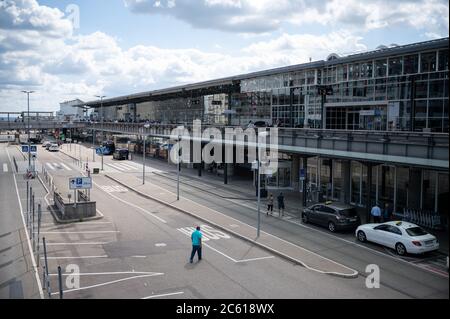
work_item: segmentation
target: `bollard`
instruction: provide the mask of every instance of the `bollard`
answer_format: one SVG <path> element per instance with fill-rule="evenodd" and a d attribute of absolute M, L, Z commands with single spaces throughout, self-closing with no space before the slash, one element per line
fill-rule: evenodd
<path fill-rule="evenodd" d="M 36 248 L 36 244 L 35 239 L 36 241 L 35 234 L 35 210 L 34 193 L 33 195 L 33 200 L 32 217 L 32 232 L 33 246 L 33 250 L 34 252 Z"/>
<path fill-rule="evenodd" d="M 40 236 L 41 218 L 41 205 L 39 202 L 38 207 L 38 223 L 37 240 L 37 249 L 36 247 L 38 257 L 37 261 L 37 265 L 39 268 L 40 258 L 40 252 L 39 248 Z"/>
<path fill-rule="evenodd" d="M 51 292 L 49 276 L 48 269 L 48 265 L 47 254 L 45 237 L 43 237 L 44 258 L 45 264 L 45 272 L 46 282 L 45 286 L 47 287 L 47 292 L 50 299 L 51 297 Z"/>
<path fill-rule="evenodd" d="M 63 299 L 63 292 L 62 279 L 61 268 L 62 267 L 58 266 L 58 271 L 59 291 L 60 299 Z"/>

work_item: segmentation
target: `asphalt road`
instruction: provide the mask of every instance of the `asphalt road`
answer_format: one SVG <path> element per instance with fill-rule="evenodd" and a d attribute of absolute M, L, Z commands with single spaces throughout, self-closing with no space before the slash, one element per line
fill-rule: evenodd
<path fill-rule="evenodd" d="M 94 176 L 95 186 L 90 196 L 97 201 L 97 209 L 106 216 L 100 221 L 61 226 L 53 224 L 51 216 L 47 215 L 45 232 L 49 243 L 50 268 L 55 270 L 59 264 L 64 268 L 69 264 L 77 264 L 84 275 L 81 276 L 81 287 L 95 287 L 67 292 L 64 297 L 103 298 L 141 298 L 149 296 L 177 298 L 386 298 L 448 298 L 448 277 L 432 272 L 390 255 L 379 248 L 358 244 L 351 235 L 341 238 L 325 233 L 311 225 L 304 226 L 271 217 L 263 217 L 262 227 L 265 231 L 306 248 L 357 270 L 363 275 L 368 264 L 378 264 L 381 270 L 381 289 L 366 289 L 364 276 L 355 279 L 343 279 L 317 274 L 284 261 L 229 235 L 213 236 L 204 248 L 204 260 L 197 264 L 187 264 L 190 247 L 188 228 L 202 223 L 188 216 L 170 210 L 130 192 L 102 176 Z M 251 225 L 255 224 L 254 206 L 247 201 L 230 200 L 185 184 L 181 184 L 182 195 L 220 211 Z M 52 163 L 49 172 L 62 177 L 75 176 L 77 168 L 65 154 L 40 151 L 39 160 L 43 163 Z M 173 190 L 175 185 L 173 180 L 150 173 L 148 179 L 162 187 Z M 129 174 L 139 175 L 138 170 L 131 170 L 137 164 L 126 160 L 120 167 L 129 167 Z M 117 171 L 118 163 L 105 156 L 105 164 Z M 52 280 L 52 291 L 56 291 L 56 280 Z"/>

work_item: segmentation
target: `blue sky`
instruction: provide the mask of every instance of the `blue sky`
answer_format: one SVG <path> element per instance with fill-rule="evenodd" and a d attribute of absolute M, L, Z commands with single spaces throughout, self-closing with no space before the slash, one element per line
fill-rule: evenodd
<path fill-rule="evenodd" d="M 72 0 L 5 0 L 0 3 L 0 100 L 0 110 L 22 110 L 25 99 L 20 91 L 24 89 L 35 89 L 32 106 L 37 110 L 57 110 L 61 101 L 73 99 L 92 100 L 95 94 L 114 96 L 194 82 L 292 64 L 306 62 L 311 56 L 313 60 L 324 59 L 330 53 L 347 54 L 375 49 L 380 44 L 405 44 L 448 36 L 448 2 L 443 0 L 405 0 L 399 1 L 377 0 L 280 0 L 276 1 L 262 0 Z M 77 5 L 80 13 L 80 28 L 76 28 L 65 9 L 70 5 Z"/>

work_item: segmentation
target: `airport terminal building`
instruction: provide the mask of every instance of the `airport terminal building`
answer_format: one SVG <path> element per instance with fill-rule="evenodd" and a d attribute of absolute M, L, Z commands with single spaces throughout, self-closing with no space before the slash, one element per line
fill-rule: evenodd
<path fill-rule="evenodd" d="M 251 121 L 285 128 L 314 129 L 348 132 L 391 132 L 386 135 L 401 132 L 412 132 L 448 137 L 449 127 L 449 70 L 448 65 L 449 37 L 435 40 L 405 45 L 380 46 L 374 51 L 343 56 L 332 53 L 324 60 L 251 73 L 214 80 L 97 101 L 84 104 L 104 113 L 104 119 L 110 121 L 174 123 L 190 124 L 196 118 L 207 124 L 245 126 Z M 448 211 L 448 167 L 428 166 L 424 164 L 399 164 L 364 161 L 347 157 L 296 152 L 281 152 L 279 171 L 266 179 L 266 187 L 303 192 L 302 180 L 306 178 L 312 190 L 325 195 L 327 199 L 341 200 L 363 207 L 369 202 L 389 203 L 396 209 L 407 207 L 433 211 Z"/>

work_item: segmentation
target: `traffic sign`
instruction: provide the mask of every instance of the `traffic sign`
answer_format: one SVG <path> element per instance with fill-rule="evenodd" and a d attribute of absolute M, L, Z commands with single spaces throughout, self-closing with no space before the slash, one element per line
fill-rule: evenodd
<path fill-rule="evenodd" d="M 30 153 L 34 153 L 33 154 L 37 153 L 37 146 L 35 145 L 30 145 L 30 149 L 29 150 L 28 145 L 22 145 L 22 152 L 24 153 L 28 153 L 30 150 Z"/>
<path fill-rule="evenodd" d="M 70 178 L 69 181 L 69 189 L 91 189 L 92 187 L 92 179 L 89 177 L 78 177 L 74 178 Z"/>

